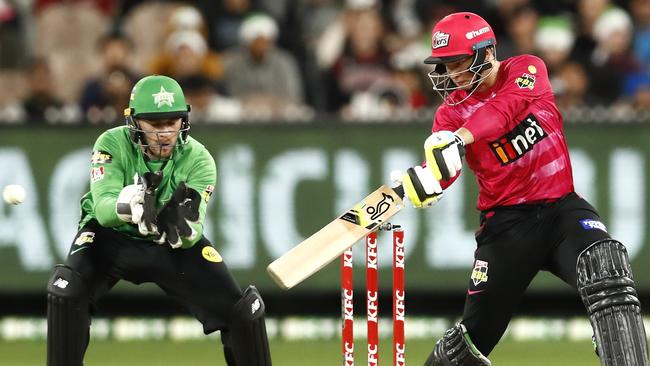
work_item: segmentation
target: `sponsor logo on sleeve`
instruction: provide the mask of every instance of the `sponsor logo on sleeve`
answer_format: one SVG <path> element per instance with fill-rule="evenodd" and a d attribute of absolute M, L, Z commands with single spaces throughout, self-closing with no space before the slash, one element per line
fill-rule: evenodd
<path fill-rule="evenodd" d="M 212 195 L 214 190 L 214 186 L 212 185 L 208 185 L 205 189 L 203 193 L 204 201 L 207 203 L 210 199 Z"/>
<path fill-rule="evenodd" d="M 478 258 L 475 262 L 475 266 L 470 277 L 475 287 L 476 286 L 481 283 L 488 281 L 488 261 L 478 260 Z"/>
<path fill-rule="evenodd" d="M 578 221 L 580 222 L 580 223 L 584 230 L 600 230 L 606 232 L 607 232 L 607 228 L 606 227 L 601 221 L 590 219 L 583 219 Z"/>
<path fill-rule="evenodd" d="M 526 73 L 523 73 L 522 75 L 516 78 L 515 82 L 517 86 L 521 89 L 528 89 L 533 90 L 535 83 L 536 79 L 534 75 Z"/>
<path fill-rule="evenodd" d="M 503 167 L 517 160 L 531 150 L 535 144 L 548 136 L 535 116 L 531 113 L 520 123 L 507 133 L 498 139 L 489 143 L 490 147 Z"/>
<path fill-rule="evenodd" d="M 91 182 L 93 183 L 103 179 L 104 177 L 104 167 L 102 166 L 98 166 L 100 167 L 95 167 L 91 169 Z"/>
<path fill-rule="evenodd" d="M 70 255 L 74 255 L 76 253 L 80 251 L 88 248 L 94 241 L 95 236 L 95 232 L 83 232 L 78 235 L 72 246 L 70 251 Z"/>
<path fill-rule="evenodd" d="M 202 250 L 202 255 L 207 261 L 216 263 L 221 262 L 222 262 L 222 258 L 215 248 L 211 246 L 205 246 Z"/>
<path fill-rule="evenodd" d="M 92 152 L 91 164 L 107 164 L 112 162 L 112 155 L 109 153 L 104 151 L 98 150 Z"/>
<path fill-rule="evenodd" d="M 74 245 L 80 246 L 85 244 L 89 244 L 93 242 L 94 242 L 95 233 L 93 232 L 83 232 L 79 234 L 74 243 Z"/>
<path fill-rule="evenodd" d="M 442 32 L 438 31 L 433 34 L 432 39 L 432 48 L 435 49 L 448 46 L 449 42 L 449 38 L 450 36 L 449 34 Z"/>

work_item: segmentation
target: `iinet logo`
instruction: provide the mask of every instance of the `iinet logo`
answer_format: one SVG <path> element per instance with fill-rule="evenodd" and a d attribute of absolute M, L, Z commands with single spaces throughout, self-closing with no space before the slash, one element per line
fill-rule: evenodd
<path fill-rule="evenodd" d="M 490 147 L 502 165 L 507 165 L 519 159 L 529 151 L 533 149 L 533 146 L 543 139 L 548 136 L 542 128 L 536 117 L 531 113 L 518 125 L 499 139 L 490 143 Z"/>

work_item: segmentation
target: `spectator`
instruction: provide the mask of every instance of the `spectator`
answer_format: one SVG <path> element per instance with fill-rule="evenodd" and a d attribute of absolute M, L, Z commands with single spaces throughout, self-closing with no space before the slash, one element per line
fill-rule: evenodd
<path fill-rule="evenodd" d="M 199 31 L 195 30 L 180 29 L 173 32 L 167 38 L 164 51 L 153 59 L 150 69 L 151 74 L 160 74 L 169 76 L 177 79 L 181 79 L 194 74 L 201 74 L 213 81 L 220 80 L 223 76 L 223 69 L 222 60 L 220 55 L 210 50 L 204 37 Z"/>
<path fill-rule="evenodd" d="M 635 55 L 639 61 L 643 63 L 645 68 L 648 69 L 650 65 L 650 1 L 644 0 L 632 0 L 630 4 L 630 10 L 635 22 L 634 49 Z"/>
<path fill-rule="evenodd" d="M 610 0 L 578 0 L 577 5 L 577 27 L 576 38 L 571 58 L 581 63 L 587 64 L 596 45 L 593 35 L 593 29 L 597 20 L 610 6 Z"/>
<path fill-rule="evenodd" d="M 196 7 L 188 5 L 183 5 L 174 10 L 170 16 L 168 23 L 170 33 L 174 31 L 183 30 L 188 30 L 199 31 L 204 37 L 207 36 L 207 28 L 202 15 Z"/>
<path fill-rule="evenodd" d="M 415 42 L 412 42 L 401 50 L 392 54 L 390 59 L 390 63 L 393 70 L 393 79 L 395 83 L 404 87 L 407 92 L 408 109 L 415 110 L 436 104 L 440 101 L 433 91 L 428 76 L 429 66 L 423 63 L 422 55 L 430 52 L 430 37 L 427 36 Z"/>
<path fill-rule="evenodd" d="M 253 109 L 266 109 L 273 110 L 272 114 L 283 113 L 284 108 L 302 105 L 304 98 L 301 79 L 295 60 L 289 53 L 276 47 L 275 42 L 278 32 L 277 24 L 271 17 L 261 14 L 257 14 L 246 19 L 241 26 L 240 33 L 241 46 L 232 50 L 224 58 L 225 72 L 225 84 L 230 94 L 246 104 L 250 103 Z"/>
<path fill-rule="evenodd" d="M 330 69 L 341 56 L 344 51 L 345 44 L 351 28 L 357 19 L 357 16 L 363 12 L 375 10 L 375 1 L 371 0 L 346 0 L 345 7 L 335 21 L 331 22 L 321 33 L 315 43 L 314 50 L 318 67 L 324 70 Z"/>
<path fill-rule="evenodd" d="M 625 80 L 630 74 L 639 72 L 640 66 L 631 53 L 631 44 L 633 32 L 631 17 L 623 10 L 618 8 L 613 8 L 600 15 L 593 27 L 593 38 L 597 41 L 596 46 L 591 55 L 588 75 L 592 86 L 591 90 L 603 103 L 610 104 L 616 101 L 621 95 Z"/>
<path fill-rule="evenodd" d="M 623 91 L 624 101 L 633 107 L 646 109 L 650 108 L 650 76 L 647 71 L 639 71 L 639 72 L 631 74 L 626 80 Z"/>
<path fill-rule="evenodd" d="M 38 58 L 31 63 L 28 69 L 29 85 L 29 94 L 23 101 L 23 107 L 28 119 L 28 123 L 40 123 L 53 122 L 52 113 L 62 108 L 64 103 L 56 96 L 56 90 L 54 85 L 50 68 L 48 62 L 45 58 Z"/>
<path fill-rule="evenodd" d="M 547 66 L 550 81 L 554 91 L 557 92 L 565 87 L 562 80 L 558 76 L 561 71 L 570 59 L 570 54 L 575 38 L 570 21 L 564 17 L 556 16 L 554 17 L 544 17 L 540 19 L 538 27 L 535 33 L 535 47 L 539 55 L 545 62 Z"/>
<path fill-rule="evenodd" d="M 113 0 L 32 0 L 34 11 L 34 13 L 39 13 L 48 7 L 54 5 L 65 3 L 84 3 L 93 7 L 99 10 L 107 16 L 111 16 L 115 13 L 116 7 L 119 3 Z"/>
<path fill-rule="evenodd" d="M 623 92 L 624 97 L 631 107 L 647 109 L 650 108 L 650 1 L 644 0 L 632 0 L 630 3 L 630 9 L 635 22 L 634 46 L 633 46 L 635 58 L 641 63 L 641 69 L 637 72 L 630 75 L 626 80 Z"/>
<path fill-rule="evenodd" d="M 355 94 L 369 92 L 375 83 L 385 84 L 392 76 L 392 71 L 389 62 L 390 56 L 382 44 L 382 37 L 384 33 L 384 25 L 377 11 L 371 8 L 357 13 L 355 20 L 350 26 L 344 52 L 331 69 L 332 76 L 331 80 L 335 83 L 334 88 L 334 94 L 335 98 L 332 105 L 333 110 L 341 107 L 354 109 Z M 351 111 L 343 111 L 347 114 Z"/>
<path fill-rule="evenodd" d="M 585 70 L 583 66 L 576 62 L 568 62 L 563 65 L 560 70 L 556 73 L 552 84 L 555 95 L 556 103 L 561 110 L 595 104 L 595 102 L 588 92 L 589 88 L 589 81 Z"/>
<path fill-rule="evenodd" d="M 179 83 L 184 91 L 187 102 L 191 105 L 192 109 L 191 111 L 193 123 L 199 122 L 235 122 L 241 119 L 243 110 L 241 104 L 237 100 L 226 97 L 217 92 L 217 88 L 211 80 L 200 74 L 192 75 L 180 80 Z"/>
<path fill-rule="evenodd" d="M 257 5 L 255 0 L 197 0 L 197 7 L 201 10 L 203 14 L 211 14 L 206 19 L 209 35 L 208 37 L 210 46 L 218 52 L 223 52 L 237 46 L 239 42 L 240 27 L 245 19 L 254 12 L 262 10 Z"/>
<path fill-rule="evenodd" d="M 102 62 L 102 67 L 99 73 L 86 81 L 81 93 L 80 106 L 82 113 L 92 120 L 104 115 L 108 118 L 107 122 L 111 122 L 120 115 L 124 105 L 128 104 L 130 91 L 138 76 L 130 64 L 133 45 L 130 40 L 119 31 L 112 31 L 100 39 L 98 46 Z M 106 107 L 111 111 L 105 111 Z"/>
<path fill-rule="evenodd" d="M 10 2 L 0 1 L 0 69 L 5 68 L 17 68 L 24 63 L 28 52 L 26 45 L 26 37 L 24 37 L 25 21 L 21 15 L 18 6 L 14 5 Z"/>
<path fill-rule="evenodd" d="M 503 37 L 499 42 L 499 53 L 498 58 L 505 59 L 515 55 L 524 54 L 532 54 L 535 50 L 535 35 L 538 24 L 539 13 L 532 6 L 524 5 L 512 10 L 512 16 L 506 19 L 506 27 L 507 37 Z"/>

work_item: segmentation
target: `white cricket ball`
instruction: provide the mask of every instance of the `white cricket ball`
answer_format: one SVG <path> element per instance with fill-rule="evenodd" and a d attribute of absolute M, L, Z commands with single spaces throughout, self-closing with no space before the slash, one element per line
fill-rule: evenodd
<path fill-rule="evenodd" d="M 26 194 L 25 190 L 22 186 L 13 184 L 12 185 L 8 185 L 4 187 L 3 192 L 3 198 L 6 203 L 10 204 L 15 205 L 19 204 L 24 201 Z"/>

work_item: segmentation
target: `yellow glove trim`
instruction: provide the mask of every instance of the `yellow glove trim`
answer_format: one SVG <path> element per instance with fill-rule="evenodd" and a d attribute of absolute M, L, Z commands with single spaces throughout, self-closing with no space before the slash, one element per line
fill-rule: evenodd
<path fill-rule="evenodd" d="M 426 149 L 425 154 L 427 163 L 427 167 L 431 170 L 434 175 L 434 176 L 439 182 L 442 178 L 442 174 L 436 162 L 435 158 L 433 154 L 433 150 L 440 147 L 438 147 L 432 147 L 434 148 L 430 148 Z M 441 147 L 446 145 L 441 145 L 440 148 Z"/>
<path fill-rule="evenodd" d="M 416 192 L 411 179 L 409 175 L 405 172 L 402 179 L 402 184 L 405 193 L 408 199 L 415 208 L 422 208 L 422 203 L 419 198 Z"/>

